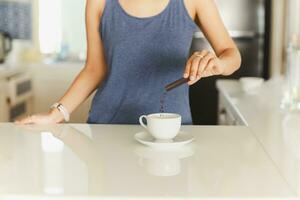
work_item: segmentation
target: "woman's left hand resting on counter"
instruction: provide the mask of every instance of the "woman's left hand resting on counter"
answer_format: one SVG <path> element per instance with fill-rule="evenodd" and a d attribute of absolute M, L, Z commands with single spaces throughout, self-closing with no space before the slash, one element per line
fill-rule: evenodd
<path fill-rule="evenodd" d="M 64 119 L 62 114 L 56 109 L 51 109 L 48 113 L 44 113 L 32 115 L 26 117 L 19 120 L 15 121 L 15 123 L 20 125 L 21 124 L 54 124 L 63 122 Z"/>

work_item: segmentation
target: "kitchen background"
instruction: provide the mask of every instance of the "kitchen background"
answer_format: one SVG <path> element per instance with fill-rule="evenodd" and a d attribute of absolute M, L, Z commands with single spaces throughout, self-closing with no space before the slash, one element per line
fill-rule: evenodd
<path fill-rule="evenodd" d="M 47 111 L 52 103 L 57 101 L 66 90 L 76 75 L 84 65 L 86 50 L 84 15 L 85 0 L 0 0 L 0 121 L 13 121 L 20 116 Z M 231 35 L 236 42 L 242 54 L 243 62 L 241 69 L 236 73 L 228 78 L 238 79 L 247 76 L 261 77 L 267 80 L 279 78 L 285 71 L 286 56 L 285 49 L 288 44 L 291 28 L 290 24 L 300 24 L 300 16 L 292 17 L 287 17 L 286 13 L 296 13 L 299 8 L 299 0 L 292 0 L 288 1 L 282 0 L 228 0 L 216 0 L 224 21 Z M 190 89 L 190 95 L 193 118 L 195 124 L 209 125 L 218 124 L 218 95 L 216 87 L 216 80 L 221 77 L 211 77 L 200 81 Z M 72 122 L 85 122 L 92 96 L 72 115 Z M 191 52 L 210 47 L 200 31 L 194 33 L 194 38 L 191 48 Z"/>

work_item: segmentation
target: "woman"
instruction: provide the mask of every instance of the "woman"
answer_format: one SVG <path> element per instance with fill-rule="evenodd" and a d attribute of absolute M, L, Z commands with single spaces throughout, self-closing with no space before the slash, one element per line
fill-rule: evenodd
<path fill-rule="evenodd" d="M 188 85 L 192 85 L 202 78 L 217 75 L 229 75 L 238 69 L 241 63 L 240 53 L 223 24 L 213 0 L 87 0 L 86 11 L 86 23 L 88 48 L 86 64 L 69 89 L 59 101 L 48 113 L 35 115 L 22 119 L 17 123 L 26 124 L 36 123 L 41 124 L 59 123 L 68 119 L 68 114 L 72 113 L 94 90 L 98 89 L 93 101 L 88 120 L 89 123 L 122 124 L 137 124 L 139 115 L 159 112 L 160 98 L 163 93 L 165 85 L 181 77 L 189 78 L 189 82 L 184 86 L 169 92 L 164 103 L 165 112 L 181 113 L 184 124 L 192 124 L 188 95 Z M 197 27 L 201 29 L 215 51 L 203 50 L 195 53 L 188 59 L 189 50 L 193 34 Z"/>

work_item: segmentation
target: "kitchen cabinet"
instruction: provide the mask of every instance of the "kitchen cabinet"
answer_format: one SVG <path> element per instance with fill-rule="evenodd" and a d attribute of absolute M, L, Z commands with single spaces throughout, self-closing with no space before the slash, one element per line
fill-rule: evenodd
<path fill-rule="evenodd" d="M 33 96 L 31 75 L 27 73 L 27 69 L 24 65 L 23 67 L 6 67 L 0 68 L 0 107 L 1 111 L 0 116 L 0 122 L 14 121 L 19 118 L 33 113 Z"/>
<path fill-rule="evenodd" d="M 275 78 L 266 82 L 254 91 L 250 93 L 243 92 L 238 81 L 230 80 L 219 80 L 217 85 L 221 98 L 225 99 L 225 102 L 230 102 L 228 104 L 220 102 L 220 105 L 232 113 L 234 121 L 245 121 L 245 123 L 252 131 L 254 135 L 264 148 L 282 175 L 291 187 L 295 194 L 300 195 L 300 155 L 299 151 L 300 141 L 300 137 L 299 133 L 300 127 L 300 112 L 290 112 L 281 108 L 284 81 L 283 78 Z M 221 114 L 218 115 L 221 119 Z"/>
<path fill-rule="evenodd" d="M 237 92 L 241 92 L 241 89 L 237 81 L 233 80 L 222 80 L 217 82 L 217 86 L 219 95 L 218 110 L 218 124 L 221 125 L 239 125 L 248 126 L 248 124 L 241 113 L 240 112 L 235 106 L 237 99 L 234 98 L 233 94 Z"/>

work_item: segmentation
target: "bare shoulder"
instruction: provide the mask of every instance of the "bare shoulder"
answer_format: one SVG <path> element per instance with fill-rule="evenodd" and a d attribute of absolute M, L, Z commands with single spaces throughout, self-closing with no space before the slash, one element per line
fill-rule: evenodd
<path fill-rule="evenodd" d="M 205 10 L 210 9 L 211 6 L 214 5 L 214 1 L 216 0 L 184 0 L 185 4 L 187 8 L 190 12 L 191 14 L 194 13 L 200 14 L 201 12 Z"/>
<path fill-rule="evenodd" d="M 197 11 L 210 9 L 210 8 L 215 6 L 215 0 L 190 0 L 194 7 Z"/>
<path fill-rule="evenodd" d="M 196 8 L 195 3 L 194 1 L 196 0 L 183 0 L 186 8 L 189 14 L 192 19 L 195 19 L 196 13 Z"/>
<path fill-rule="evenodd" d="M 109 1 L 107 0 L 86 0 L 86 9 L 87 13 L 91 13 L 96 14 L 99 16 L 101 16 L 105 7 L 106 1 Z"/>

